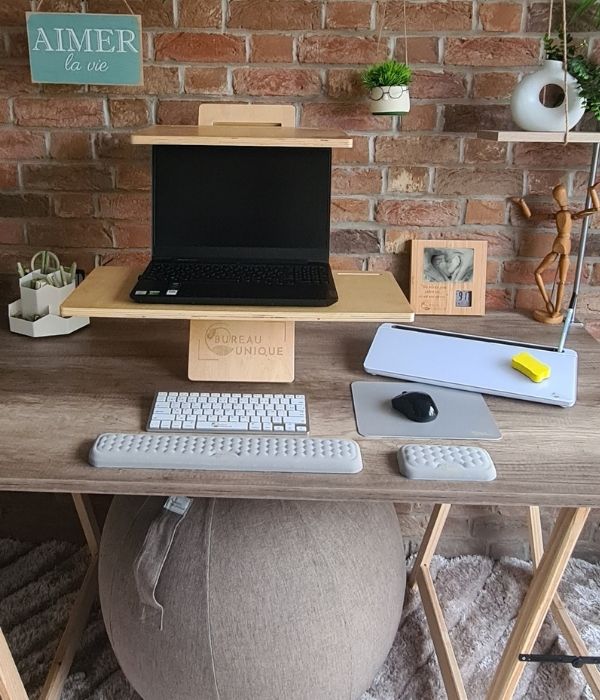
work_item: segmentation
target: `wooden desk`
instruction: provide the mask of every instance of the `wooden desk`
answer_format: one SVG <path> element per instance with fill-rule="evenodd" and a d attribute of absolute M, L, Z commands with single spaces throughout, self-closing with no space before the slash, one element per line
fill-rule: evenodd
<path fill-rule="evenodd" d="M 0 370 L 3 410 L 0 416 L 0 489 L 80 493 L 141 494 L 334 500 L 370 499 L 437 504 L 415 576 L 422 581 L 421 592 L 429 587 L 425 569 L 441 531 L 449 503 L 561 506 L 561 513 L 506 652 L 490 698 L 510 697 L 521 672 L 516 652 L 527 651 L 533 643 L 590 508 L 600 506 L 600 447 L 597 436 L 600 423 L 600 347 L 582 328 L 573 328 L 567 345 L 580 353 L 579 394 L 576 406 L 567 409 L 495 397 L 486 398 L 503 435 L 501 442 L 480 443 L 493 455 L 499 477 L 493 483 L 454 483 L 409 481 L 398 475 L 395 454 L 401 440 L 365 440 L 356 434 L 349 383 L 367 377 L 361 366 L 377 325 L 369 323 L 301 323 L 297 335 L 297 378 L 292 389 L 307 394 L 312 434 L 358 439 L 363 453 L 364 470 L 356 476 L 332 476 L 167 471 L 101 470 L 87 466 L 87 453 L 94 438 L 101 432 L 143 430 L 155 390 L 188 390 L 192 386 L 185 376 L 188 325 L 186 321 L 162 320 L 93 319 L 91 325 L 71 336 L 35 339 L 9 334 L 3 321 Z M 557 343 L 557 330 L 513 314 L 490 314 L 483 318 L 419 318 L 418 325 L 549 344 Z M 435 643 L 451 697 L 465 697 L 453 669 L 453 653 Z M 444 627 L 432 593 L 425 602 L 434 633 L 443 641 Z M 93 549 L 96 536 L 84 512 L 84 523 Z M 269 385 L 248 384 L 247 391 L 265 391 Z M 193 388 L 219 389 L 220 384 L 196 383 Z"/>

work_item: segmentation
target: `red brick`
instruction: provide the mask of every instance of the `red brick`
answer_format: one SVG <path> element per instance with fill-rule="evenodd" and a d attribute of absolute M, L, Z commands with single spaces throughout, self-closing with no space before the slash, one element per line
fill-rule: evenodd
<path fill-rule="evenodd" d="M 245 61 L 245 42 L 243 37 L 213 33 L 178 33 L 158 34 L 155 39 L 155 50 L 156 60 L 169 60 L 191 62 L 235 62 L 239 63 Z"/>
<path fill-rule="evenodd" d="M 17 31 L 15 32 L 11 32 L 7 34 L 8 44 L 8 57 L 13 58 L 28 58 L 28 43 L 26 31 Z"/>
<path fill-rule="evenodd" d="M 480 169 L 471 169 L 463 167 L 451 169 L 437 168 L 434 191 L 439 194 L 490 195 L 518 196 L 522 192 L 523 180 L 523 174 L 521 170 L 514 170 L 504 169 L 500 170 Z"/>
<path fill-rule="evenodd" d="M 4 219 L 0 219 L 0 245 L 20 245 L 25 242 L 24 235 L 24 227 L 22 222 L 18 220 L 2 218 Z"/>
<path fill-rule="evenodd" d="M 142 97 L 149 95 L 179 94 L 180 90 L 179 75 L 178 68 L 174 66 L 147 65 L 143 67 L 144 79 L 144 84 L 139 86 L 110 86 L 110 91 L 112 96 L 119 95 L 136 95 Z M 106 86 L 98 85 L 90 85 L 89 89 L 91 93 L 106 94 Z"/>
<path fill-rule="evenodd" d="M 38 217 L 47 216 L 49 211 L 49 204 L 48 197 L 35 194 L 5 193 L 0 195 L 0 211 L 4 217 L 26 217 L 24 216 Z"/>
<path fill-rule="evenodd" d="M 164 0 L 127 0 L 134 13 L 142 16 L 142 26 L 146 29 L 150 27 L 164 27 L 173 25 L 173 12 L 172 3 Z M 127 13 L 127 8 L 121 3 L 121 10 L 117 9 L 119 3 L 115 4 L 115 0 L 87 0 L 87 11 L 90 13 L 103 13 L 112 14 L 116 12 Z"/>
<path fill-rule="evenodd" d="M 530 257 L 535 258 L 541 261 L 544 256 L 551 250 L 556 234 L 530 230 L 521 232 L 519 238 L 518 255 L 521 257 Z"/>
<path fill-rule="evenodd" d="M 480 4 L 479 11 L 481 25 L 484 31 L 515 33 L 520 30 L 521 20 L 523 9 L 522 4 L 499 2 L 488 3 Z"/>
<path fill-rule="evenodd" d="M 8 93 L 12 95 L 23 93 L 40 93 L 40 85 L 31 82 L 31 75 L 29 66 L 21 65 L 2 65 L 0 68 L 0 93 Z"/>
<path fill-rule="evenodd" d="M 373 229 L 332 229 L 331 234 L 331 253 L 365 254 L 375 252 L 379 252 L 380 248 L 379 237 L 378 231 Z"/>
<path fill-rule="evenodd" d="M 227 68 L 201 68 L 185 67 L 185 75 L 184 88 L 186 93 L 218 94 L 221 95 L 227 92 Z"/>
<path fill-rule="evenodd" d="M 499 262 L 496 260 L 487 259 L 486 264 L 486 284 L 496 284 L 498 281 L 500 266 Z"/>
<path fill-rule="evenodd" d="M 486 288 L 486 308 L 488 311 L 493 310 L 507 310 L 513 308 L 513 304 L 511 291 L 507 289 L 500 289 Z"/>
<path fill-rule="evenodd" d="M 100 194 L 98 201 L 99 207 L 99 214 L 101 218 L 120 219 L 140 221 L 149 221 L 150 217 L 150 198 L 148 194 L 118 193 L 110 193 L 108 194 Z"/>
<path fill-rule="evenodd" d="M 600 263 L 594 263 L 591 276 L 590 283 L 595 286 L 600 285 Z M 597 332 L 595 335 L 596 339 L 600 339 L 600 336 Z"/>
<path fill-rule="evenodd" d="M 334 35 L 308 35 L 301 38 L 298 45 L 298 60 L 302 63 L 331 64 L 347 64 L 350 59 L 353 64 L 366 64 L 385 59 L 387 49 L 384 43 L 378 44 L 376 37 L 365 37 Z"/>
<path fill-rule="evenodd" d="M 428 165 L 442 163 L 458 163 L 460 147 L 459 140 L 452 137 L 442 136 L 408 136 L 402 135 L 393 137 L 387 136 L 377 136 L 375 143 L 375 158 L 376 162 L 404 163 Z"/>
<path fill-rule="evenodd" d="M 504 202 L 491 200 L 473 200 L 469 199 L 467 203 L 465 218 L 465 224 L 479 224 L 483 225 L 500 224 L 504 223 L 504 211 L 505 207 Z"/>
<path fill-rule="evenodd" d="M 427 192 L 429 184 L 429 170 L 425 167 L 411 167 L 393 166 L 389 168 L 387 190 L 389 192 L 402 192 L 406 193 Z"/>
<path fill-rule="evenodd" d="M 9 190 L 17 188 L 18 184 L 18 178 L 17 163 L 0 163 L 0 190 Z"/>
<path fill-rule="evenodd" d="M 514 128 L 509 105 L 483 105 L 461 104 L 449 104 L 444 106 L 444 131 L 459 132 L 476 132 L 480 130 L 503 130 Z"/>
<path fill-rule="evenodd" d="M 515 165 L 532 166 L 539 168 L 555 168 L 563 170 L 569 167 L 588 165 L 590 157 L 590 150 L 588 144 L 549 144 L 519 143 L 514 146 L 513 161 Z"/>
<path fill-rule="evenodd" d="M 112 246 L 112 239 L 108 231 L 108 224 L 99 220 L 89 219 L 46 219 L 41 221 L 33 221 L 27 224 L 28 241 L 33 246 L 48 248 L 54 250 L 55 247 L 79 247 Z"/>
<path fill-rule="evenodd" d="M 583 288 L 579 297 L 577 309 L 578 316 L 584 319 L 596 318 L 600 312 L 600 294 L 598 288 Z M 569 296 L 565 294 L 566 299 L 568 300 Z"/>
<path fill-rule="evenodd" d="M 86 160 L 92 158 L 92 148 L 91 135 L 86 132 L 77 132 L 70 130 L 65 132 L 57 131 L 51 133 L 50 148 L 50 154 L 51 158 L 62 161 L 71 160 Z"/>
<path fill-rule="evenodd" d="M 0 159 L 7 160 L 25 160 L 45 157 L 46 150 L 44 135 L 39 133 L 31 132 L 26 130 L 13 128 L 8 130 L 0 130 Z"/>
<path fill-rule="evenodd" d="M 421 199 L 387 200 L 377 203 L 375 221 L 396 225 L 439 226 L 451 226 L 459 223 L 460 211 L 458 203 L 453 201 L 435 201 Z"/>
<path fill-rule="evenodd" d="M 64 127 L 99 127 L 104 125 L 103 103 L 101 99 L 91 98 L 16 98 L 13 105 L 16 124 L 23 126 Z"/>
<path fill-rule="evenodd" d="M 489 73 L 478 73 L 473 76 L 473 97 L 480 99 L 506 99 L 510 97 L 518 81 L 518 77 L 516 73 L 496 72 Z"/>
<path fill-rule="evenodd" d="M 116 247 L 121 248 L 146 248 L 151 246 L 151 226 L 149 221 L 145 223 L 135 223 L 122 221 L 114 224 L 112 231 Z"/>
<path fill-rule="evenodd" d="M 334 255 L 329 257 L 329 262 L 332 269 L 346 271 L 362 271 L 365 266 L 365 262 L 363 258 L 357 257 L 351 257 L 347 255 Z"/>
<path fill-rule="evenodd" d="M 353 147 L 350 149 L 333 149 L 332 160 L 333 164 L 346 164 L 353 163 L 364 164 L 369 162 L 369 141 L 368 137 L 355 135 L 352 137 Z"/>
<path fill-rule="evenodd" d="M 108 158 L 138 160 L 148 160 L 150 156 L 150 146 L 135 145 L 131 143 L 129 133 L 109 132 L 101 132 L 96 135 L 96 153 L 98 158 L 103 159 Z"/>
<path fill-rule="evenodd" d="M 381 255 L 379 256 L 369 256 L 367 269 L 370 271 L 384 272 L 391 272 L 406 296 L 409 296 L 410 280 L 410 257 L 407 255 Z"/>
<path fill-rule="evenodd" d="M 347 195 L 356 194 L 377 194 L 381 192 L 381 172 L 379 168 L 344 168 L 334 167 L 332 173 L 332 191 L 336 194 L 343 194 Z"/>
<path fill-rule="evenodd" d="M 22 170 L 24 186 L 29 189 L 56 191 L 83 191 L 104 190 L 112 187 L 112 178 L 109 169 L 102 165 L 56 164 L 37 164 L 35 165 L 23 165 Z"/>
<path fill-rule="evenodd" d="M 321 25 L 321 3 L 313 0 L 231 0 L 229 4 L 229 18 L 226 25 L 230 28 L 256 29 L 267 30 L 295 30 L 318 29 Z"/>
<path fill-rule="evenodd" d="M 29 0 L 11 0 L 10 2 L 0 3 L 0 26 L 23 26 L 25 18 L 25 13 L 31 11 L 31 5 Z"/>
<path fill-rule="evenodd" d="M 385 233 L 384 248 L 386 253 L 395 254 L 409 254 L 411 241 L 416 239 L 421 235 L 416 231 L 409 231 L 401 229 L 392 229 L 388 228 Z"/>
<path fill-rule="evenodd" d="M 118 163 L 115 169 L 116 175 L 116 187 L 120 190 L 140 190 L 145 191 L 151 189 L 151 165 L 143 162 L 136 161 L 128 162 Z"/>
<path fill-rule="evenodd" d="M 354 69 L 332 69 L 327 71 L 327 93 L 330 98 L 355 99 L 359 99 L 366 97 L 366 89 L 362 83 L 360 72 Z"/>
<path fill-rule="evenodd" d="M 320 128 L 338 128 L 350 131 L 373 131 L 389 129 L 391 122 L 390 117 L 378 117 L 371 114 L 367 104 L 308 103 L 303 105 L 301 126 Z"/>
<path fill-rule="evenodd" d="M 334 2 L 326 2 L 326 28 L 333 29 L 367 29 L 370 27 L 371 3 L 365 2 Z"/>
<path fill-rule="evenodd" d="M 456 0 L 449 2 L 428 2 L 427 4 L 406 2 L 406 22 L 408 31 L 429 31 L 441 34 L 446 30 L 454 31 L 471 29 L 472 3 Z M 404 2 L 390 1 L 384 10 L 380 7 L 377 27 L 380 26 L 382 14 L 385 10 L 384 29 L 400 32 L 404 30 Z"/>
<path fill-rule="evenodd" d="M 350 222 L 367 221 L 369 217 L 369 204 L 368 200 L 341 198 L 333 198 L 331 204 L 331 222 Z"/>
<path fill-rule="evenodd" d="M 321 82 L 319 74 L 316 70 L 276 68 L 242 68 L 233 70 L 233 88 L 235 94 L 243 94 L 259 96 L 289 96 L 318 95 L 321 91 Z"/>
<path fill-rule="evenodd" d="M 438 37 L 420 36 L 408 37 L 408 54 L 410 66 L 419 63 L 435 64 L 439 62 L 439 42 Z M 395 59 L 401 62 L 405 62 L 406 53 L 405 50 L 405 43 L 403 38 L 397 37 L 396 42 L 394 56 Z"/>
<path fill-rule="evenodd" d="M 555 186 L 559 184 L 568 185 L 568 174 L 560 171 L 535 171 L 529 170 L 527 174 L 527 193 L 535 195 L 544 195 L 549 196 Z M 587 181 L 587 173 L 586 178 Z"/>
<path fill-rule="evenodd" d="M 476 139 L 465 139 L 464 146 L 464 159 L 465 163 L 502 163 L 506 162 L 507 154 L 507 144 L 484 140 Z"/>
<path fill-rule="evenodd" d="M 109 99 L 109 106 L 110 120 L 113 127 L 137 127 L 149 125 L 150 116 L 148 104 L 144 99 Z"/>
<path fill-rule="evenodd" d="M 533 65 L 538 62 L 539 50 L 539 43 L 537 39 L 506 37 L 478 37 L 461 38 L 451 37 L 446 39 L 445 58 L 445 63 L 451 65 L 482 66 L 518 66 Z"/>
<path fill-rule="evenodd" d="M 220 28 L 222 19 L 222 5 L 221 0 L 203 0 L 199 3 L 198 0 L 180 0 L 179 9 L 179 26 L 183 27 L 198 28 Z"/>
<path fill-rule="evenodd" d="M 10 123 L 10 111 L 9 104 L 7 99 L 0 99 L 0 123 L 5 124 Z"/>
<path fill-rule="evenodd" d="M 534 272 L 540 262 L 536 260 L 506 260 L 503 266 L 502 281 L 506 283 L 521 284 L 535 284 Z M 557 267 L 553 266 L 544 271 L 543 278 L 545 284 L 550 284 L 554 281 Z M 574 276 L 574 266 L 570 265 L 567 278 L 568 283 L 572 283 Z"/>
<path fill-rule="evenodd" d="M 532 286 L 527 288 L 517 288 L 515 296 L 515 308 L 525 310 L 541 309 L 544 305 L 542 298 L 537 287 Z M 570 291 L 565 293 L 565 297 L 568 303 Z M 579 304 L 578 305 L 578 312 L 580 311 Z"/>
<path fill-rule="evenodd" d="M 456 97 L 458 98 L 466 96 L 466 77 L 460 74 L 440 72 L 423 71 L 414 73 L 413 81 L 410 86 L 410 96 L 419 99 L 452 98 Z"/>
<path fill-rule="evenodd" d="M 434 131 L 437 127 L 437 108 L 435 104 L 413 104 L 408 114 L 400 118 L 401 131 Z"/>
<path fill-rule="evenodd" d="M 261 34 L 252 36 L 250 47 L 250 62 L 257 62 L 266 63 L 275 62 L 292 62 L 293 54 L 293 37 L 289 35 L 270 34 L 260 35 Z"/>
<path fill-rule="evenodd" d="M 156 124 L 174 125 L 197 124 L 198 120 L 198 111 L 199 105 L 203 100 L 198 101 L 160 100 L 158 104 L 156 115 Z"/>
<path fill-rule="evenodd" d="M 67 218 L 82 218 L 94 216 L 94 204 L 92 196 L 87 194 L 80 193 L 78 194 L 68 194 L 58 195 L 53 197 L 54 209 L 56 216 Z"/>
<path fill-rule="evenodd" d="M 549 4 L 545 2 L 534 2 L 529 5 L 526 15 L 526 31 L 541 34 L 546 33 L 548 26 L 548 22 Z"/>

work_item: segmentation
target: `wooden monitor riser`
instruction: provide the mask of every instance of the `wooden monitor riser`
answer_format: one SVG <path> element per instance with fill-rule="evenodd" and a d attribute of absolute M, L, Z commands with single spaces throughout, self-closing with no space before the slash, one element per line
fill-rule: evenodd
<path fill-rule="evenodd" d="M 188 368 L 189 379 L 199 381 L 293 382 L 294 378 L 295 321 L 360 322 L 383 322 L 404 323 L 414 321 L 414 313 L 400 288 L 390 272 L 349 272 L 335 271 L 333 275 L 339 299 L 334 305 L 323 307 L 146 304 L 133 302 L 128 296 L 142 270 L 135 268 L 108 266 L 94 269 L 60 307 L 63 316 L 118 318 L 178 319 L 190 321 Z"/>

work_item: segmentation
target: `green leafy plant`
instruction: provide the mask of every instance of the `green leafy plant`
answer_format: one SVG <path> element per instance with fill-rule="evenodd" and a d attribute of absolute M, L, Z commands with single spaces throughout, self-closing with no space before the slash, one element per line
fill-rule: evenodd
<path fill-rule="evenodd" d="M 388 60 L 371 66 L 364 71 L 361 76 L 363 84 L 369 89 L 376 87 L 387 86 L 408 85 L 412 78 L 412 69 L 404 63 L 400 63 L 394 60 Z"/>
<path fill-rule="evenodd" d="M 566 39 L 567 61 L 567 71 L 577 80 L 579 87 L 579 93 L 584 102 L 585 109 L 593 114 L 596 119 L 600 122 L 600 65 L 595 64 L 586 56 L 588 44 L 584 41 L 575 45 L 572 35 L 567 32 Z M 559 30 L 557 39 L 547 34 L 544 37 L 544 48 L 547 59 L 563 61 L 563 33 Z"/>
<path fill-rule="evenodd" d="M 578 0 L 575 6 L 573 17 L 578 17 L 591 12 L 592 21 L 596 26 L 600 27 L 600 0 Z"/>

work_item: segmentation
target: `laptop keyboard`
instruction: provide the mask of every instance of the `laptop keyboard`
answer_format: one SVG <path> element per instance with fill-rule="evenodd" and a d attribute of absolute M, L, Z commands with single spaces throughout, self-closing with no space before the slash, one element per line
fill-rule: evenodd
<path fill-rule="evenodd" d="M 192 261 L 179 262 L 153 261 L 149 266 L 142 277 L 168 283 L 203 282 L 207 281 L 240 284 L 293 285 L 305 283 L 316 284 L 328 284 L 328 269 L 326 265 L 308 264 L 278 264 L 220 263 L 204 263 Z"/>

